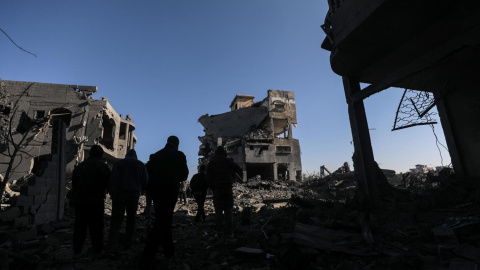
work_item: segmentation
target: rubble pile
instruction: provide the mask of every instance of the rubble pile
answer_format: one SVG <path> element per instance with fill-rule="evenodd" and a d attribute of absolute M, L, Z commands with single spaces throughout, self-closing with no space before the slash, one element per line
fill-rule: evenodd
<path fill-rule="evenodd" d="M 460 179 L 449 176 L 438 180 L 438 188 L 409 190 L 392 187 L 382 209 L 368 212 L 360 212 L 353 173 L 347 173 L 303 182 L 258 180 L 234 185 L 234 237 L 216 233 L 213 203 L 211 196 L 207 197 L 205 208 L 208 220 L 195 224 L 196 204 L 190 197 L 186 204 L 177 204 L 174 216 L 173 228 L 177 257 L 168 269 L 328 269 L 475 269 L 480 262 L 480 238 L 479 179 Z M 7 229 L 6 224 L 1 225 L 0 243 L 1 269 L 114 269 L 129 269 L 136 268 L 151 225 L 143 213 L 146 203 L 142 195 L 138 210 L 136 242 L 130 249 L 122 251 L 119 256 L 104 255 L 98 258 L 88 254 L 74 259 L 72 249 L 73 219 L 71 209 L 66 211 L 66 219 L 61 222 L 19 229 Z M 111 203 L 107 198 L 105 224 L 108 232 Z M 159 254 L 156 259 L 156 265 L 162 270 L 166 263 Z"/>

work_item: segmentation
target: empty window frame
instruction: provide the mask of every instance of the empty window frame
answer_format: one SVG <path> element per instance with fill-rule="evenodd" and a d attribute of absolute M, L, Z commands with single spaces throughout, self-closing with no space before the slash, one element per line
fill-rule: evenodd
<path fill-rule="evenodd" d="M 291 150 L 291 146 L 276 146 L 276 152 L 279 153 L 289 153 L 293 152 Z"/>

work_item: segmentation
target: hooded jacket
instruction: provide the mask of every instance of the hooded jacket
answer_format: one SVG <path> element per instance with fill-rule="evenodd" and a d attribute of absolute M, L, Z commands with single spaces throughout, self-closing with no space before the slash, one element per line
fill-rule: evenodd
<path fill-rule="evenodd" d="M 124 159 L 119 160 L 114 164 L 110 178 L 110 182 L 108 190 L 113 199 L 117 196 L 131 196 L 139 196 L 146 186 L 149 178 L 147 172 L 146 167 L 142 162 L 137 159 L 136 151 L 132 149 L 127 152 L 127 153 Z"/>
<path fill-rule="evenodd" d="M 162 192 L 178 192 L 180 186 L 180 182 L 185 181 L 187 178 L 189 173 L 186 158 L 183 152 L 179 151 L 175 145 L 167 143 L 165 147 L 159 151 L 151 155 L 149 160 L 146 166 L 149 174 L 150 180 L 147 189 L 151 192 L 152 196 L 155 196 Z"/>
<path fill-rule="evenodd" d="M 106 189 L 108 185 L 109 181 L 110 170 L 107 164 L 99 158 L 96 158 L 91 156 L 74 168 L 72 175 L 72 202 L 77 203 L 103 203 L 105 196 Z"/>
<path fill-rule="evenodd" d="M 210 161 L 207 167 L 206 176 L 208 186 L 213 190 L 221 188 L 231 188 L 235 178 L 235 174 L 242 175 L 242 169 L 235 163 L 227 157 L 227 154 L 224 150 L 220 151 L 217 150 L 215 154 Z"/>

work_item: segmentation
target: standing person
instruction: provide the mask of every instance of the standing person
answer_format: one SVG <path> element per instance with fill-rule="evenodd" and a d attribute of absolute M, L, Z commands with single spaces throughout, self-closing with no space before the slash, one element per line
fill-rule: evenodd
<path fill-rule="evenodd" d="M 113 166 L 108 189 L 112 200 L 112 212 L 110 226 L 108 249 L 112 252 L 118 252 L 118 241 L 120 228 L 122 223 L 125 211 L 127 212 L 126 227 L 126 238 L 124 244 L 125 249 L 129 248 L 134 241 L 136 212 L 140 195 L 147 185 L 148 177 L 146 167 L 142 162 L 137 159 L 136 151 L 132 149 L 127 152 L 124 159 L 117 161 Z"/>
<path fill-rule="evenodd" d="M 207 166 L 206 177 L 208 185 L 213 190 L 213 196 L 217 230 L 220 234 L 222 232 L 229 236 L 233 236 L 232 226 L 233 220 L 232 212 L 233 208 L 233 196 L 232 185 L 236 175 L 234 174 L 242 174 L 241 168 L 230 159 L 227 156 L 227 154 L 223 146 L 218 146 L 214 155 Z M 224 226 L 222 225 L 223 221 L 226 222 Z"/>
<path fill-rule="evenodd" d="M 80 255 L 87 236 L 87 227 L 90 233 L 90 236 L 94 254 L 99 255 L 102 253 L 104 244 L 103 242 L 104 214 L 104 201 L 110 174 L 110 170 L 108 166 L 101 158 L 104 152 L 101 146 L 95 145 L 91 147 L 88 158 L 75 167 L 72 176 L 72 184 L 71 199 L 75 209 L 74 233 L 73 240 L 73 248 L 76 256 Z"/>
<path fill-rule="evenodd" d="M 172 218 L 178 195 L 181 182 L 186 180 L 189 174 L 186 158 L 183 152 L 178 151 L 179 139 L 175 136 L 170 136 L 165 147 L 151 156 L 146 166 L 149 176 L 149 181 L 147 185 L 147 189 L 150 193 L 153 200 L 156 217 L 155 222 L 143 252 L 140 264 L 141 268 L 150 267 L 156 253 L 160 245 L 162 245 L 164 256 L 170 260 L 175 256 L 172 234 Z"/>
<path fill-rule="evenodd" d="M 183 199 L 183 204 L 187 204 L 186 195 L 187 186 L 187 182 L 186 181 L 183 181 L 180 183 L 179 198 L 181 204 Z"/>
<path fill-rule="evenodd" d="M 205 174 L 206 169 L 205 165 L 200 165 L 198 173 L 193 176 L 190 182 L 190 187 L 196 202 L 197 202 L 198 208 L 197 213 L 195 218 L 195 222 L 199 222 L 201 218 L 204 222 L 206 218 L 205 215 L 204 206 L 205 200 L 207 193 L 207 184 Z"/>

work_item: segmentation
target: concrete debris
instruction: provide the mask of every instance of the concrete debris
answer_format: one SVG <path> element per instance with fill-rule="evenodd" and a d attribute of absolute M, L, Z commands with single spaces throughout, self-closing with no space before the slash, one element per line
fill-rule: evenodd
<path fill-rule="evenodd" d="M 439 179 L 439 185 L 436 189 L 412 190 L 390 186 L 392 198 L 384 200 L 385 210 L 365 214 L 358 203 L 358 195 L 353 172 L 301 182 L 260 180 L 247 183 L 235 183 L 233 187 L 235 200 L 234 213 L 234 235 L 225 235 L 216 233 L 212 196 L 208 195 L 205 204 L 207 221 L 194 223 L 197 208 L 193 198 L 187 198 L 187 204 L 176 204 L 173 229 L 177 255 L 176 261 L 170 263 L 170 269 L 324 269 L 327 264 L 337 269 L 472 269 L 479 264 L 480 240 L 476 233 L 480 228 L 479 202 L 475 199 L 462 194 L 465 182 L 460 183 L 454 178 Z M 64 221 L 16 229 L 9 227 L 0 237 L 0 255 L 7 258 L 9 267 L 28 267 L 64 269 L 127 269 L 136 267 L 152 223 L 143 213 L 147 204 L 143 195 L 139 203 L 137 219 L 137 237 L 130 249 L 121 251 L 119 256 L 106 255 L 96 258 L 87 253 L 78 258 L 72 257 L 73 209 L 66 209 Z M 112 203 L 107 195 L 105 223 L 108 229 Z M 435 201 L 440 194 L 448 203 L 455 200 L 455 204 L 425 203 L 425 201 Z M 479 189 L 479 183 L 472 180 L 469 185 L 472 192 Z M 363 223 L 368 225 L 371 242 L 365 235 Z M 166 265 L 165 260 L 157 258 L 156 265 Z M 125 234 L 122 227 L 120 243 Z"/>

